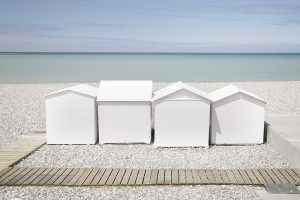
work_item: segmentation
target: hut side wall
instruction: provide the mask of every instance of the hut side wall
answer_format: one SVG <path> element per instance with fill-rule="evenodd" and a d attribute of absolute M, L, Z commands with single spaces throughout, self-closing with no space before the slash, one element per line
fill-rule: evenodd
<path fill-rule="evenodd" d="M 95 99 L 91 97 L 86 96 L 75 93 L 70 92 L 68 93 L 64 93 L 47 98 L 45 102 L 46 110 L 46 119 L 47 141 L 48 144 L 95 144 L 97 140 L 97 122 L 95 118 Z"/>
<path fill-rule="evenodd" d="M 263 143 L 264 122 L 265 110 L 265 104 L 262 102 L 246 95 L 242 94 L 237 94 L 219 101 L 212 104 L 211 115 L 211 144 L 258 144 Z"/>
<path fill-rule="evenodd" d="M 98 102 L 98 104 L 99 142 L 100 144 L 109 143 L 145 143 L 149 144 L 151 140 L 151 102 Z"/>

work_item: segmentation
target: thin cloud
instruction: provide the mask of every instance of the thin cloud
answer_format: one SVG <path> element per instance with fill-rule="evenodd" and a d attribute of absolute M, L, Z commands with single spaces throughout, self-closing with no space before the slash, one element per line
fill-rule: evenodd
<path fill-rule="evenodd" d="M 300 25 L 300 19 L 284 19 L 280 20 L 270 20 L 265 22 L 276 26 L 281 26 L 296 25 Z"/>
<path fill-rule="evenodd" d="M 190 3 L 187 1 L 183 1 L 185 2 L 174 4 L 176 3 L 162 3 L 158 4 L 152 3 L 147 5 L 141 4 L 112 4 L 114 3 L 103 5 L 100 3 L 93 3 L 93 4 L 86 2 L 79 4 L 62 4 L 64 3 L 56 4 L 55 6 L 62 9 L 75 10 L 99 11 L 112 10 L 116 10 L 134 12 L 143 12 L 158 13 L 162 12 L 166 14 L 174 15 L 176 12 L 176 16 L 181 17 L 179 16 L 185 17 L 190 15 L 183 14 L 180 12 L 187 13 L 191 12 L 198 13 L 228 13 L 257 14 L 286 15 L 300 15 L 300 4 L 298 3 L 293 4 L 265 3 L 239 3 L 235 2 L 221 3 Z"/>
<path fill-rule="evenodd" d="M 60 27 L 47 25 L 32 24 L 18 23 L 0 23 L 0 28 L 1 26 L 0 33 L 5 34 L 29 34 L 36 33 L 51 32 L 61 31 L 65 30 Z"/>
<path fill-rule="evenodd" d="M 78 26 L 90 27 L 99 28 L 132 28 L 149 27 L 165 27 L 165 25 L 154 24 L 150 24 L 144 23 L 146 24 L 134 24 L 126 23 L 128 24 L 122 23 L 86 23 L 82 22 L 82 23 L 77 22 L 75 23 L 69 23 L 69 25 Z"/>
<path fill-rule="evenodd" d="M 226 3 L 219 1 L 215 1 L 207 3 L 207 1 L 189 1 L 175 2 L 171 1 L 157 2 L 154 1 L 129 3 L 126 1 L 117 1 L 119 2 L 111 1 L 75 1 L 53 1 L 48 2 L 42 1 L 28 1 L 26 4 L 39 9 L 50 10 L 54 8 L 58 10 L 65 11 L 88 12 L 110 11 L 134 13 L 139 12 L 151 14 L 155 13 L 159 14 L 161 13 L 167 16 L 184 17 L 188 17 L 195 13 L 210 13 L 208 14 L 225 13 L 249 14 L 272 15 L 295 15 L 300 16 L 300 3 L 280 3 L 256 1 L 249 1 L 245 2 L 241 1 L 226 1 Z"/>

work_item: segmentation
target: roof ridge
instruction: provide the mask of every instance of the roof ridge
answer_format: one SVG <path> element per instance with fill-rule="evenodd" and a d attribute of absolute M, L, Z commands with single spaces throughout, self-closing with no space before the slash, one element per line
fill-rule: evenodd
<path fill-rule="evenodd" d="M 56 94 L 63 93 L 61 92 L 71 91 L 76 92 L 82 94 L 86 94 L 84 95 L 95 97 L 97 96 L 97 92 L 98 88 L 93 86 L 91 86 L 87 84 L 78 84 L 78 85 L 67 87 L 53 92 L 46 95 L 46 96 L 50 96 Z"/>
<path fill-rule="evenodd" d="M 152 101 L 155 101 L 167 96 L 168 96 L 174 93 L 183 89 L 184 89 L 190 92 L 208 100 L 211 101 L 211 100 L 207 94 L 199 89 L 189 85 L 180 81 L 178 81 L 163 88 L 155 92 L 155 96 L 152 99 Z"/>

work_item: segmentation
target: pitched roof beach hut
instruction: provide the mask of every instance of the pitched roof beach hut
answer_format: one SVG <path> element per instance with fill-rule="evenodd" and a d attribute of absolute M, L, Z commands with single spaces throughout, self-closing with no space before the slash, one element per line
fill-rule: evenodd
<path fill-rule="evenodd" d="M 94 87 L 87 85 L 82 84 L 72 87 L 63 89 L 46 95 L 45 105 L 46 107 L 46 124 L 47 144 L 96 144 L 98 136 L 97 133 L 97 113 L 96 98 L 98 89 Z"/>
<path fill-rule="evenodd" d="M 211 144 L 256 144 L 263 143 L 264 130 L 264 126 L 265 106 L 266 102 L 254 94 L 239 88 L 233 85 L 228 86 L 212 92 L 208 94 L 213 101 L 211 111 Z"/>
<path fill-rule="evenodd" d="M 100 81 L 99 91 L 97 99 L 98 105 L 99 133 L 99 143 L 103 144 L 106 143 L 145 143 L 149 144 L 151 141 L 151 109 L 152 87 L 152 81 Z"/>
<path fill-rule="evenodd" d="M 158 147 L 181 147 L 192 146 L 196 147 L 201 146 L 209 147 L 209 130 L 210 108 L 211 101 L 207 94 L 193 87 L 181 82 L 177 82 L 156 92 L 152 100 L 153 101 L 154 111 L 155 130 L 154 145 Z"/>

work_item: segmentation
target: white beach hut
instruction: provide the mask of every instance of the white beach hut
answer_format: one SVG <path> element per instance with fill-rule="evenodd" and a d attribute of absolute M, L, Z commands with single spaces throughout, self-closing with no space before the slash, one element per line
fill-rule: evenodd
<path fill-rule="evenodd" d="M 99 144 L 110 143 L 145 143 L 149 144 L 151 141 L 151 109 L 152 87 L 152 81 L 100 81 L 99 93 L 97 98 L 98 106 L 99 130 Z"/>
<path fill-rule="evenodd" d="M 264 127 L 265 105 L 265 101 L 253 94 L 242 89 L 236 87 L 232 85 L 228 86 L 220 89 L 213 92 L 209 93 L 210 98 L 213 100 L 211 114 L 211 144 L 256 144 L 263 143 Z"/>
<path fill-rule="evenodd" d="M 210 108 L 211 101 L 207 94 L 193 87 L 181 82 L 177 82 L 156 92 L 153 99 L 155 128 L 154 145 L 158 147 L 170 147 L 193 146 L 195 147 L 200 146 L 209 146 L 209 130 Z"/>
<path fill-rule="evenodd" d="M 98 89 L 94 87 L 87 85 L 82 84 L 72 87 L 63 89 L 52 93 L 47 95 L 45 100 L 46 110 L 46 121 L 47 143 L 50 144 L 96 144 L 98 136 L 97 131 L 97 113 L 96 98 Z"/>

